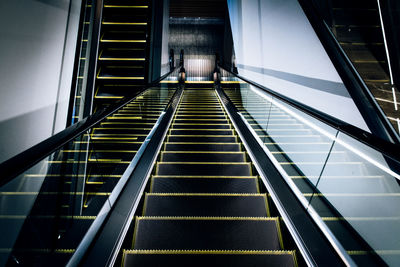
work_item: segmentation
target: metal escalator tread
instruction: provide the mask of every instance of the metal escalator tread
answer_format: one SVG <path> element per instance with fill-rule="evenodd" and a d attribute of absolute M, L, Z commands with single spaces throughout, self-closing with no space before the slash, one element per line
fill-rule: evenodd
<path fill-rule="evenodd" d="M 278 219 L 270 217 L 138 217 L 136 223 L 136 230 L 133 249 L 165 249 L 212 250 L 282 250 L 281 246 L 280 237 L 278 231 Z"/>
<path fill-rule="evenodd" d="M 232 266 L 259 266 L 267 264 L 274 266 L 296 266 L 295 252 L 284 250 L 279 218 L 270 217 L 267 193 L 260 194 L 258 183 L 258 179 L 238 137 L 215 92 L 212 82 L 195 83 L 191 82 L 185 85 L 191 89 L 185 89 L 168 133 L 150 179 L 149 189 L 145 195 L 142 216 L 136 217 L 132 249 L 123 252 L 123 266 L 188 266 L 204 266 L 212 262 Z"/>
<path fill-rule="evenodd" d="M 240 267 L 245 266 L 262 267 L 266 266 L 279 267 L 293 266 L 296 265 L 294 255 L 294 251 L 240 251 L 218 250 L 220 251 L 204 250 L 128 250 L 124 252 L 124 266 L 165 266 L 165 262 L 174 262 L 173 266 L 179 267 L 188 266 L 198 267 L 211 266 L 210 263 L 214 266 L 221 266 Z M 245 265 L 242 263 L 251 263 L 251 265 Z"/>
<path fill-rule="evenodd" d="M 175 192 L 198 193 L 257 193 L 258 191 L 257 177 L 243 177 L 237 176 L 233 177 L 227 176 L 153 176 L 152 178 L 151 193 L 171 193 Z"/>
<path fill-rule="evenodd" d="M 143 214 L 146 216 L 221 216 L 244 217 L 266 217 L 268 212 L 266 194 L 244 194 L 222 193 L 217 194 L 213 193 L 204 194 L 204 193 L 151 193 L 146 194 L 145 203 L 145 208 Z"/>

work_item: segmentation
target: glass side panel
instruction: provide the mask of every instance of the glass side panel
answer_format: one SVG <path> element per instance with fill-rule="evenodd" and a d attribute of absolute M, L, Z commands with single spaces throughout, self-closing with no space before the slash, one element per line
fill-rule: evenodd
<path fill-rule="evenodd" d="M 380 264 L 385 263 L 395 267 L 400 264 L 400 189 L 399 185 L 400 175 L 400 164 L 381 153 L 345 134 L 300 111 L 276 98 L 266 92 L 240 80 L 228 76 L 223 78 L 221 85 L 224 91 L 236 107 L 244 120 L 253 131 L 259 141 L 273 157 L 276 166 L 284 173 L 283 177 L 294 190 L 311 215 L 319 215 L 318 220 L 322 220 L 326 228 L 339 242 L 356 263 L 360 265 Z"/>
<path fill-rule="evenodd" d="M 54 262 L 61 266 L 65 264 L 71 256 L 110 194 L 116 185 L 171 99 L 176 90 L 177 82 L 161 83 L 147 90 L 125 106 L 100 122 L 88 131 L 68 143 L 63 147 L 19 176 L 0 188 L 0 256 L 0 266 L 20 264 L 30 266 L 54 266 Z"/>

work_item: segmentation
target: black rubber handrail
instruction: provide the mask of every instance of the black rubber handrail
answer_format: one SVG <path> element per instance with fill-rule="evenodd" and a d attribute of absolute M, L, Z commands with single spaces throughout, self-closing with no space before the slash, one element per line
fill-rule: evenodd
<path fill-rule="evenodd" d="M 315 1 L 311 0 L 298 0 L 304 12 L 326 51 L 348 90 L 348 91 L 352 98 L 372 132 L 387 141 L 400 144 L 400 136 L 388 120 L 367 86 L 359 74 L 351 61 L 341 46 L 325 21 L 320 11 L 317 6 Z"/>
<path fill-rule="evenodd" d="M 268 88 L 253 81 L 247 79 L 238 74 L 234 73 L 219 65 L 220 68 L 234 76 L 244 81 L 249 84 L 254 86 L 266 92 L 274 97 L 295 108 L 320 121 L 344 133 L 374 149 L 378 151 L 388 157 L 400 163 L 400 145 L 392 143 L 354 126 L 320 111 L 274 91 Z"/>
<path fill-rule="evenodd" d="M 156 80 L 149 84 L 144 86 L 141 90 L 125 97 L 116 103 L 87 117 L 81 121 L 69 127 L 57 134 L 24 151 L 8 160 L 0 164 L 0 186 L 4 185 L 13 179 L 51 154 L 56 151 L 69 142 L 82 134 L 107 117 L 111 115 L 120 109 L 150 88 L 156 85 L 180 67 L 180 66 L 162 76 Z"/>

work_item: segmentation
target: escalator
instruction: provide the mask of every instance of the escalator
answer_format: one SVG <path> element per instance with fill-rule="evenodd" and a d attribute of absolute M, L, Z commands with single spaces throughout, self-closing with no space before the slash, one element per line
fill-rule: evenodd
<path fill-rule="evenodd" d="M 377 1 L 354 1 L 332 0 L 332 30 L 346 54 L 347 54 L 378 103 L 395 129 L 400 130 L 398 122 L 399 114 L 397 103 L 400 95 L 398 90 L 394 89 L 391 80 L 390 73 L 381 24 L 379 7 Z"/>
<path fill-rule="evenodd" d="M 150 9 L 148 1 L 140 0 L 120 0 L 116 1 L 104 0 L 103 16 L 100 39 L 99 48 L 96 87 L 96 91 L 94 97 L 94 112 L 99 109 L 122 98 L 131 92 L 137 90 L 145 84 L 147 50 L 150 25 L 149 26 Z"/>
<path fill-rule="evenodd" d="M 94 86 L 93 114 L 40 144 L 26 151 L 0 166 L 0 226 L 0 265 L 17 266 L 103 266 L 189 266 L 219 265 L 228 266 L 286 266 L 395 265 L 400 262 L 400 244 L 397 237 L 399 232 L 400 168 L 397 145 L 383 141 L 375 136 L 264 88 L 218 66 L 223 72 L 221 80 L 199 81 L 191 77 L 185 82 L 177 79 L 186 76 L 174 69 L 152 84 L 146 84 L 149 35 L 149 3 L 139 0 L 104 0 Z"/>
<path fill-rule="evenodd" d="M 132 243 L 132 249 L 124 251 L 123 266 L 158 266 L 162 265 L 191 266 L 203 266 L 210 263 L 234 266 L 263 266 L 267 264 L 271 266 L 297 266 L 295 250 L 285 250 L 279 218 L 276 213 L 272 215 L 271 201 L 266 192 L 261 192 L 257 175 L 215 91 L 212 83 L 189 83 L 184 91 L 151 177 L 149 190 L 145 194 L 143 213 L 135 219 L 135 230 Z"/>

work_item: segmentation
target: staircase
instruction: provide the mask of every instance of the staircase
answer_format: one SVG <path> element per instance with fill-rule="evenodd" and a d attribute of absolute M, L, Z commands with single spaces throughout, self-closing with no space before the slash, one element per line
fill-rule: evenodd
<path fill-rule="evenodd" d="M 280 218 L 271 216 L 271 204 L 267 193 L 260 191 L 257 175 L 218 98 L 211 82 L 201 83 L 187 83 L 187 84 L 152 175 L 150 188 L 145 194 L 143 212 L 141 216 L 136 217 L 132 249 L 123 251 L 123 266 L 157 266 L 161 265 L 188 266 L 200 266 L 221 264 L 227 266 L 296 266 L 295 250 L 286 251 L 283 242 Z"/>

